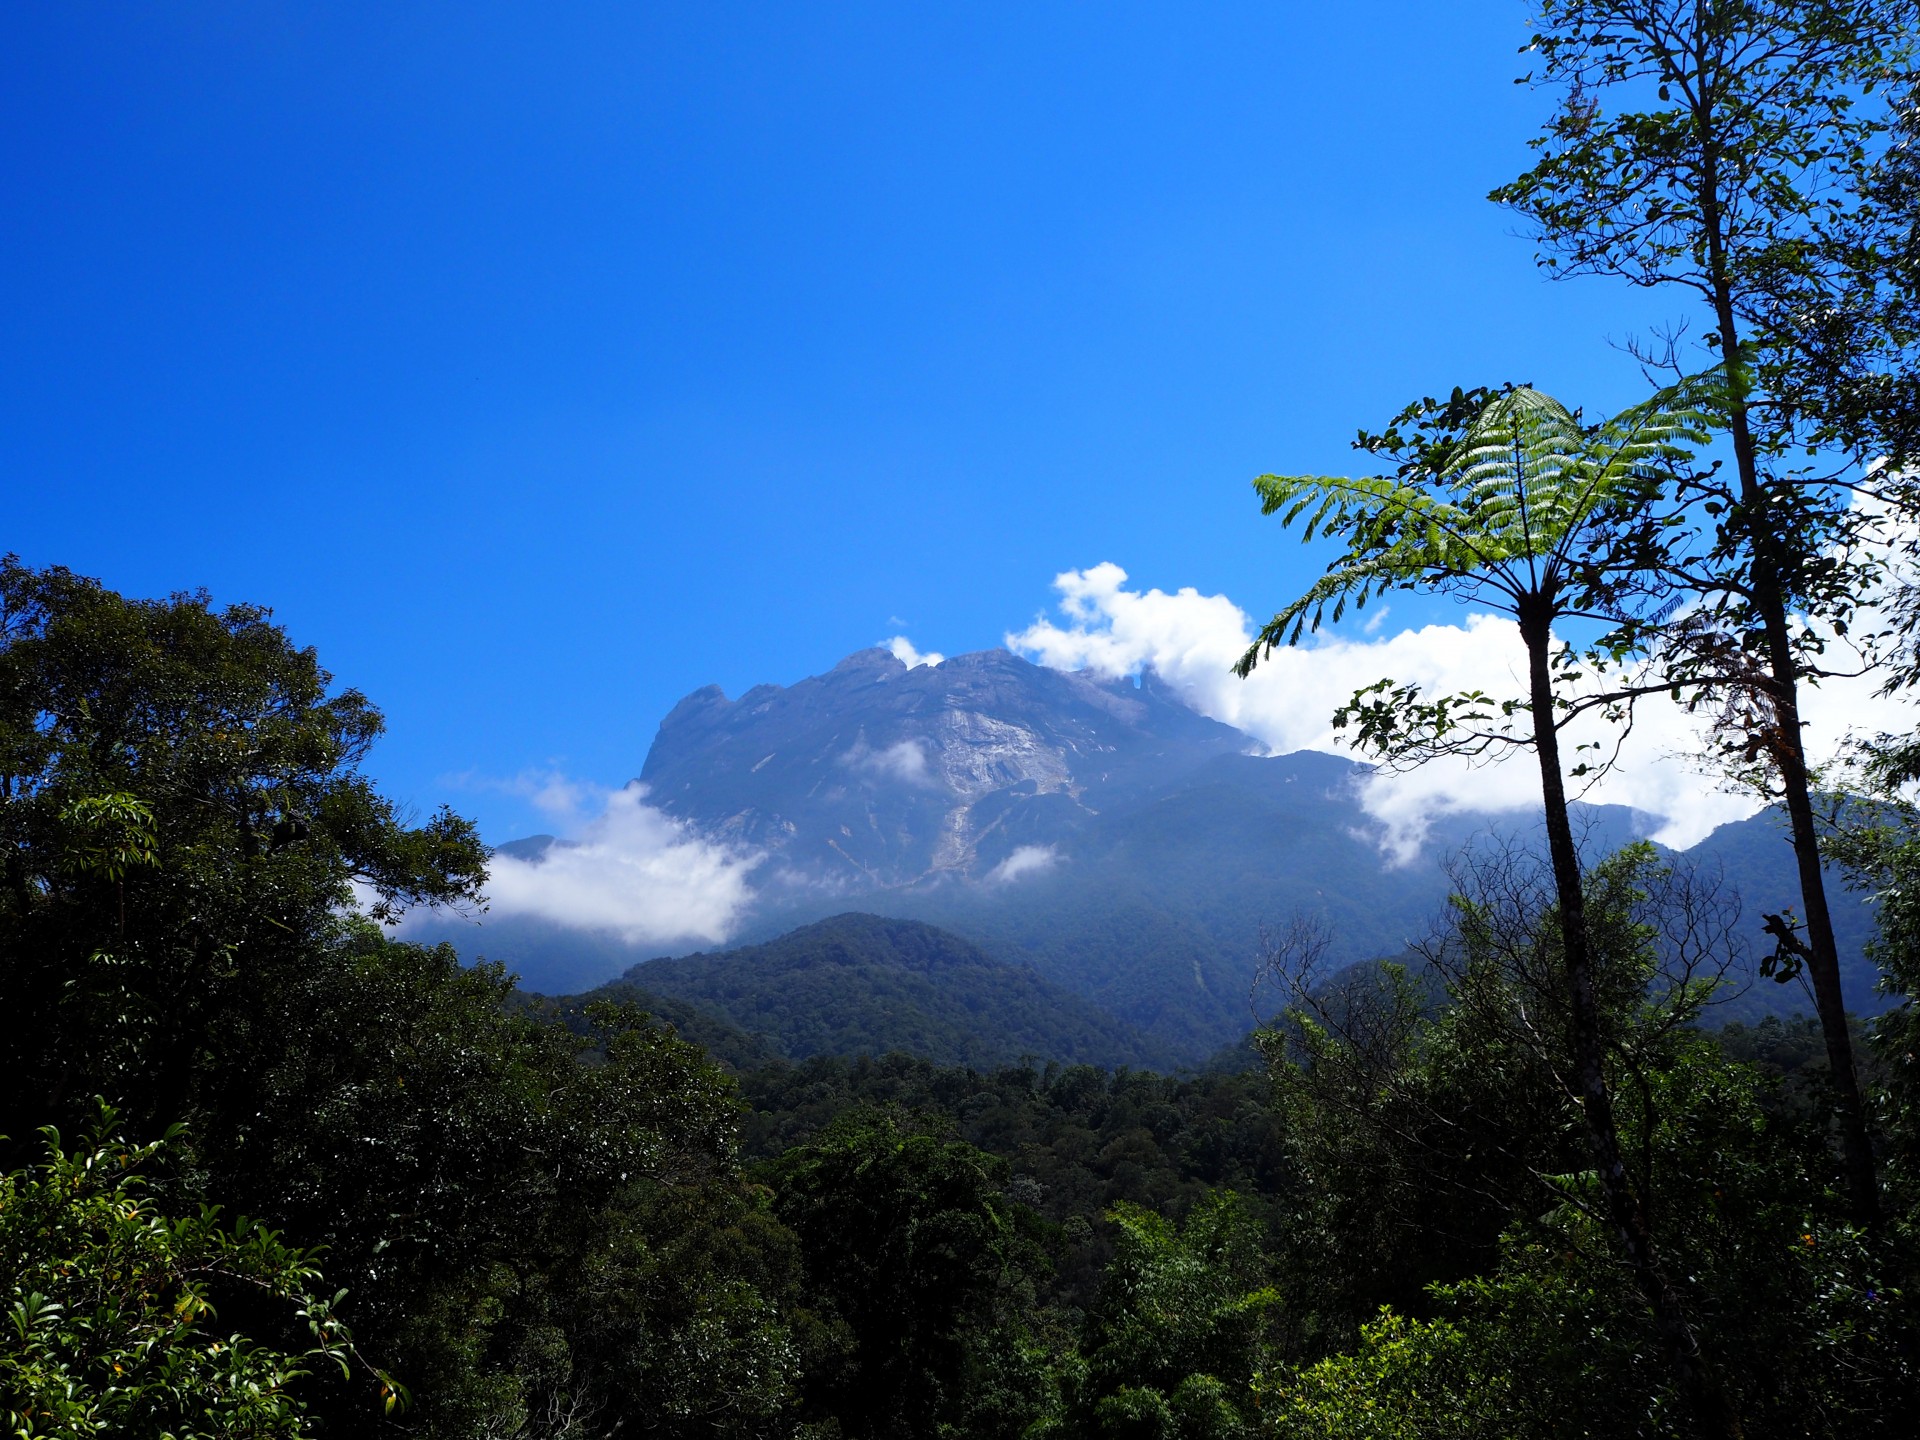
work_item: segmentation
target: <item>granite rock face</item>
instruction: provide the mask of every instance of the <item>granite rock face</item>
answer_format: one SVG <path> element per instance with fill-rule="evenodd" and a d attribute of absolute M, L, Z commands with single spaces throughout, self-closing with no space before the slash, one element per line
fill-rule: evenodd
<path fill-rule="evenodd" d="M 852 894 L 951 876 L 962 879 L 989 875 L 1021 848 L 1066 845 L 1101 811 L 1174 786 L 1220 756 L 1244 754 L 1257 747 L 1247 735 L 1193 713 L 1151 678 L 1137 685 L 1045 669 L 997 649 L 910 669 L 884 649 L 857 652 L 828 672 L 786 687 L 758 686 L 731 702 L 714 686 L 690 694 L 664 719 L 641 774 L 651 802 L 714 838 L 770 854 L 775 877 Z"/>

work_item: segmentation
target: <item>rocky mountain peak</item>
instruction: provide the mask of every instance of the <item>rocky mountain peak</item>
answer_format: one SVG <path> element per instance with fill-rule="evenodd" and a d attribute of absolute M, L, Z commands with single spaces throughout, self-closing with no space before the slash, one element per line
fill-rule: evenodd
<path fill-rule="evenodd" d="M 907 885 L 942 874 L 977 875 L 1003 863 L 1018 846 L 1059 845 L 1083 818 L 1125 793 L 1174 781 L 1219 755 L 1247 753 L 1251 738 L 1190 711 L 1161 686 L 1048 670 L 999 648 L 957 656 L 938 665 L 910 667 L 877 647 L 850 655 L 828 672 L 786 686 L 760 685 L 731 702 L 714 686 L 692 693 L 663 722 L 641 773 L 656 804 L 708 834 L 770 852 L 790 875 L 856 890 Z"/>

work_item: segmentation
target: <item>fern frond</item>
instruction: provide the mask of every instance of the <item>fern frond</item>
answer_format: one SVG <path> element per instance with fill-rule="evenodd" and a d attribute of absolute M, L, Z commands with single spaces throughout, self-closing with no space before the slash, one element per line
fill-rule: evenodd
<path fill-rule="evenodd" d="M 1639 502 L 1706 440 L 1725 399 L 1725 377 L 1712 372 L 1686 379 L 1590 430 L 1560 400 L 1526 386 L 1497 393 L 1468 424 L 1458 441 L 1428 450 L 1437 468 L 1419 474 L 1412 464 L 1397 477 L 1261 476 L 1255 483 L 1266 514 L 1280 513 L 1288 526 L 1303 522 L 1303 538 L 1336 540 L 1345 550 L 1310 589 L 1273 618 L 1234 668 L 1243 676 L 1270 652 L 1384 591 L 1474 578 L 1503 597 L 1502 609 L 1529 593 L 1557 593 L 1575 564 L 1593 522 L 1610 508 Z"/>

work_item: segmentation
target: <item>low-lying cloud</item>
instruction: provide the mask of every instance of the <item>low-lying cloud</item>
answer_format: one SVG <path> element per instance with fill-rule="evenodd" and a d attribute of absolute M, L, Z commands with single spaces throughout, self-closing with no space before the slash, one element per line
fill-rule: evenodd
<path fill-rule="evenodd" d="M 1498 699 L 1525 695 L 1524 652 L 1514 622 L 1492 614 L 1469 613 L 1459 625 L 1430 625 L 1387 633 L 1377 620 L 1363 628 L 1321 633 L 1300 646 L 1278 649 L 1243 682 L 1230 671 L 1256 633 L 1249 615 L 1225 595 L 1129 589 L 1125 571 L 1110 562 L 1057 576 L 1060 619 L 1042 616 L 1026 629 L 1006 636 L 1008 647 L 1049 666 L 1117 677 L 1151 669 L 1202 714 L 1247 731 L 1277 754 L 1306 749 L 1345 753 L 1330 717 L 1357 689 L 1383 678 L 1420 685 L 1429 696 L 1479 688 Z M 1703 719 L 1662 698 L 1642 702 L 1618 766 L 1583 795 L 1590 801 L 1626 805 L 1655 817 L 1654 838 L 1679 848 L 1695 843 L 1717 825 L 1752 814 L 1758 803 L 1750 794 L 1729 791 L 1695 758 L 1705 746 Z M 1362 805 L 1385 828 L 1387 849 L 1405 858 L 1419 846 L 1431 821 L 1449 811 L 1510 812 L 1538 807 L 1538 777 L 1529 753 L 1515 753 L 1498 764 L 1439 760 L 1408 773 L 1377 772 L 1362 785 Z M 1875 699 L 1870 681 L 1831 681 L 1806 693 L 1809 750 L 1829 753 L 1851 733 L 1895 728 L 1892 703 Z M 1604 739 L 1608 728 L 1595 716 L 1586 734 L 1571 734 L 1566 743 Z"/>
<path fill-rule="evenodd" d="M 1059 861 L 1058 851 L 1051 845 L 1024 845 L 1018 847 L 988 872 L 984 879 L 986 883 L 993 885 L 1010 883 L 1051 870 Z"/>
<path fill-rule="evenodd" d="M 595 791 L 585 786 L 550 790 L 549 813 L 578 815 L 596 797 L 601 808 L 535 860 L 497 853 L 491 864 L 487 889 L 491 917 L 533 917 L 577 929 L 610 933 L 631 944 L 719 943 L 729 936 L 750 899 L 749 876 L 765 857 L 709 842 L 646 801 L 646 789 L 637 782 L 617 791 Z"/>

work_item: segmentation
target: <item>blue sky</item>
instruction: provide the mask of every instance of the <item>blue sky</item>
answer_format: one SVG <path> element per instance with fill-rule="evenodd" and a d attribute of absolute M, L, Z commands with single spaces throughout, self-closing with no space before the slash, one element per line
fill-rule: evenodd
<path fill-rule="evenodd" d="M 390 717 L 372 768 L 391 792 L 423 808 L 450 799 L 500 841 L 542 823 L 525 799 L 468 780 L 550 769 L 613 786 L 637 772 L 660 715 L 691 688 L 793 681 L 898 631 L 946 654 L 993 645 L 1052 605 L 1054 574 L 1113 561 L 1140 587 L 1195 587 L 1267 614 L 1311 574 L 1311 557 L 1256 510 L 1247 481 L 1262 470 L 1348 470 L 1347 440 L 1421 391 L 1523 378 L 1597 411 L 1638 397 L 1635 370 L 1610 343 L 1678 314 L 1678 299 L 1544 279 L 1486 189 L 1520 170 L 1548 98 L 1515 84 L 1527 8 L 1516 0 L 1467 4 L 276 4 L 9 6 L 1 16 L 0 452 L 12 497 L 0 546 L 143 595 L 204 585 L 220 600 L 260 601 Z"/>

